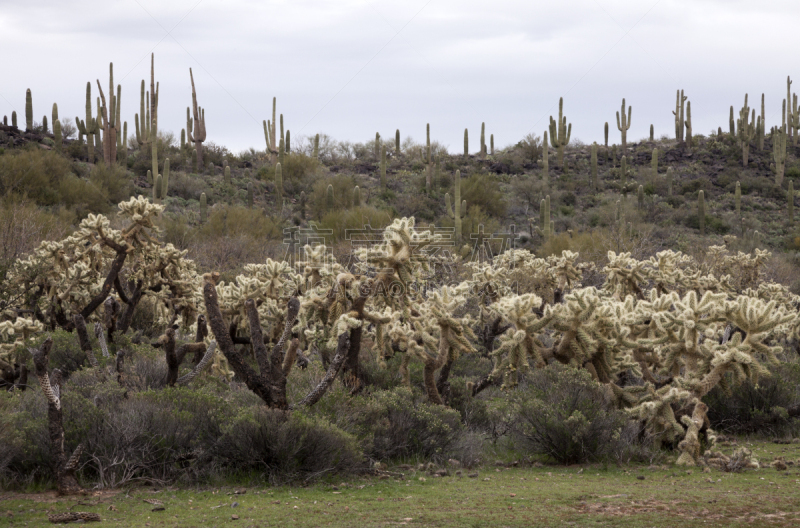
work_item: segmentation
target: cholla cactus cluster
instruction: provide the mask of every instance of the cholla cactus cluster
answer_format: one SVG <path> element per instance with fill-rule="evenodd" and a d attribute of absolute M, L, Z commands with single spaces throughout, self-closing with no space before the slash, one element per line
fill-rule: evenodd
<path fill-rule="evenodd" d="M 779 361 L 782 339 L 798 335 L 800 299 L 783 286 L 763 281 L 759 273 L 770 254 L 756 249 L 755 254 L 733 253 L 721 246 L 710 247 L 702 263 L 676 251 L 663 251 L 644 261 L 610 251 L 604 269 L 605 281 L 601 288 L 581 286 L 586 271 L 593 268 L 572 251 L 541 259 L 524 250 L 509 249 L 487 262 L 464 263 L 461 281 L 447 286 L 435 282 L 433 250 L 442 239 L 429 229 L 417 229 L 414 218 L 397 219 L 385 229 L 381 244 L 357 249 L 347 268 L 337 263 L 325 246 L 305 246 L 303 259 L 293 264 L 271 260 L 244 266 L 244 272 L 229 282 L 219 282 L 216 274 L 201 277 L 182 251 L 157 242 L 155 219 L 163 208 L 140 197 L 120 204 L 120 215 L 129 223 L 121 230 L 112 229 L 108 218 L 90 215 L 73 235 L 59 242 L 45 242 L 10 272 L 29 304 L 7 312 L 0 323 L 0 362 L 8 368 L 19 345 L 32 335 L 82 314 L 97 319 L 92 303 L 109 295 L 127 307 L 134 306 L 132 290 L 156 305 L 160 325 L 177 325 L 203 338 L 195 322 L 199 315 L 207 316 L 215 335 L 205 337 L 208 345 L 214 337 L 220 348 L 213 357 L 212 373 L 240 377 L 269 404 L 287 408 L 284 384 L 294 362 L 306 364 L 318 355 L 328 372 L 323 382 L 301 403 L 311 405 L 319 399 L 340 370 L 357 379 L 359 356 L 370 352 L 384 368 L 394 368 L 405 383 L 410 383 L 409 367 L 414 361 L 422 363 L 424 388 L 431 402 L 447 402 L 450 367 L 464 354 L 484 353 L 494 364 L 486 377 L 467 384 L 473 395 L 491 386 L 511 391 L 527 371 L 557 362 L 590 372 L 616 403 L 642 425 L 655 442 L 679 447 L 681 464 L 696 464 L 719 457 L 712 452 L 715 436 L 709 425 L 702 399 L 713 388 L 768 376 L 767 364 Z M 238 354 L 236 347 L 251 346 L 262 374 L 254 374 Z M 120 265 L 112 287 L 105 289 L 114 265 Z M 23 310 L 34 315 L 26 320 L 17 315 Z"/>

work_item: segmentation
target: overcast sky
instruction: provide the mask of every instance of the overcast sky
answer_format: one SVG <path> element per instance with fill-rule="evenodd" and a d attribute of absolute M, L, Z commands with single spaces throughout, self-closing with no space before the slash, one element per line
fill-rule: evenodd
<path fill-rule="evenodd" d="M 92 81 L 92 98 L 97 95 L 95 79 L 108 86 L 108 62 L 114 62 L 115 82 L 123 85 L 122 113 L 132 135 L 141 79 L 149 80 L 149 53 L 155 52 L 156 80 L 160 82 L 159 128 L 180 134 L 191 99 L 189 68 L 193 69 L 200 105 L 206 108 L 207 139 L 237 152 L 251 147 L 265 149 L 261 120 L 270 118 L 273 95 L 293 137 L 323 132 L 339 140 L 368 141 L 377 131 L 390 138 L 396 129 L 423 142 L 428 121 L 434 138 L 456 152 L 463 150 L 463 129 L 470 129 L 471 150 L 476 152 L 482 120 L 499 147 L 514 143 L 530 132 L 542 135 L 561 95 L 574 137 L 586 142 L 602 141 L 604 121 L 611 125 L 610 141 L 619 142 L 615 116 L 623 97 L 634 108 L 629 138 L 644 138 L 653 122 L 657 136 L 674 133 L 675 90 L 682 87 L 691 101 L 695 134 L 727 126 L 730 104 L 738 110 L 749 91 L 751 107 L 760 105 L 760 94 L 766 93 L 768 127 L 780 120 L 781 101 L 786 95 L 786 75 L 800 78 L 797 44 L 800 4 L 796 1 L 634 0 L 529 1 L 513 0 L 293 1 L 203 0 L 72 0 L 68 1 L 0 0 L 0 116 L 15 110 L 24 123 L 25 89 L 31 88 L 37 122 L 58 102 L 61 119 L 84 115 L 86 81 Z"/>

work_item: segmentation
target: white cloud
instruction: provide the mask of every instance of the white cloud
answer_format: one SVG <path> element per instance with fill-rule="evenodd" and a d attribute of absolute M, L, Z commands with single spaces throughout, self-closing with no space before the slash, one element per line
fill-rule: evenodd
<path fill-rule="evenodd" d="M 404 1 L 225 1 L 85 0 L 70 3 L 0 1 L 0 72 L 0 114 L 23 113 L 25 88 L 32 88 L 37 121 L 58 101 L 61 116 L 84 115 L 85 83 L 99 78 L 105 88 L 109 61 L 115 62 L 115 80 L 123 85 L 122 112 L 133 132 L 133 116 L 139 107 L 139 82 L 149 78 L 149 52 L 156 51 L 156 79 L 161 82 L 160 128 L 180 133 L 191 98 L 188 69 L 193 68 L 200 104 L 207 109 L 208 139 L 237 151 L 248 147 L 263 148 L 262 120 L 269 117 L 273 95 L 294 136 L 322 131 L 340 139 L 367 140 L 378 130 L 387 138 L 399 127 L 403 136 L 424 137 L 425 124 L 430 121 L 433 137 L 459 151 L 465 127 L 469 127 L 475 150 L 482 120 L 501 146 L 516 141 L 531 130 L 541 135 L 562 94 L 574 136 L 585 141 L 602 140 L 603 122 L 609 121 L 612 141 L 619 139 L 614 117 L 623 96 L 633 107 L 632 138 L 644 137 L 653 122 L 657 134 L 671 133 L 675 88 L 684 88 L 692 103 L 694 130 L 700 134 L 727 123 L 729 105 L 740 106 L 746 91 L 753 106 L 766 91 L 768 122 L 778 121 L 787 73 L 795 75 L 792 44 L 800 17 L 800 4 L 777 0 L 763 6 L 753 2 L 665 0 L 658 1 L 586 0 L 567 2 L 418 0 Z"/>

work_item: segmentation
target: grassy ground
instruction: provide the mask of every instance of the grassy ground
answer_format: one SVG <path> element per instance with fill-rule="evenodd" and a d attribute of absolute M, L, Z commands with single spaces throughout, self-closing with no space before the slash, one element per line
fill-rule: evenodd
<path fill-rule="evenodd" d="M 487 467 L 439 478 L 422 471 L 403 470 L 404 478 L 353 478 L 303 487 L 228 487 L 200 489 L 161 489 L 139 488 L 95 494 L 78 498 L 58 498 L 51 494 L 0 493 L 0 526 L 47 526 L 47 513 L 82 511 L 99 513 L 103 521 L 95 526 L 172 526 L 179 527 L 232 525 L 251 526 L 437 526 L 480 527 L 577 525 L 582 526 L 797 526 L 800 522 L 800 444 L 780 445 L 762 442 L 739 442 L 751 448 L 762 463 L 772 461 L 778 455 L 799 463 L 782 472 L 768 467 L 735 474 L 667 466 L 597 466 Z M 160 501 L 163 505 L 148 503 L 144 499 Z M 722 451 L 730 453 L 734 446 L 725 446 Z"/>

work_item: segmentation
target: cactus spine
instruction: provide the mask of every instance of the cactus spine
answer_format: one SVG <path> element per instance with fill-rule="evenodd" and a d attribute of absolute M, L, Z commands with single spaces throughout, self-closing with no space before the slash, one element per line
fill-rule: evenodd
<path fill-rule="evenodd" d="M 319 159 L 319 136 L 318 132 L 315 136 L 314 140 L 313 151 L 312 155 L 314 159 Z"/>
<path fill-rule="evenodd" d="M 571 134 L 572 125 L 567 123 L 567 119 L 563 114 L 563 96 L 559 101 L 559 106 L 558 123 L 550 115 L 550 141 L 552 146 L 557 149 L 558 158 L 558 162 L 561 169 L 565 171 L 564 158 L 564 151 L 569 141 Z"/>
<path fill-rule="evenodd" d="M 780 128 L 774 127 L 772 137 L 773 155 L 776 178 L 776 185 L 781 186 L 783 181 L 787 149 L 786 148 L 786 125 Z"/>
<path fill-rule="evenodd" d="M 385 188 L 387 183 L 386 177 L 387 165 L 386 150 L 386 146 L 382 145 L 381 153 L 380 170 L 380 183 L 382 188 Z"/>
<path fill-rule="evenodd" d="M 591 187 L 593 191 L 597 189 L 598 185 L 598 181 L 597 150 L 598 147 L 596 142 L 593 142 L 591 149 Z"/>
<path fill-rule="evenodd" d="M 655 176 L 658 174 L 658 168 L 659 152 L 658 148 L 654 148 L 652 152 L 651 163 L 651 168 Z"/>
<path fill-rule="evenodd" d="M 353 207 L 360 207 L 361 205 L 361 195 L 359 186 L 356 185 L 353 190 Z"/>
<path fill-rule="evenodd" d="M 628 105 L 628 113 L 626 118 L 625 109 L 625 98 L 622 99 L 621 116 L 619 111 L 616 113 L 617 123 L 618 128 L 621 132 L 621 143 L 623 150 L 627 148 L 627 131 L 629 130 L 631 123 L 631 117 L 632 107 Z"/>
<path fill-rule="evenodd" d="M 468 133 L 468 129 L 465 128 L 464 133 L 464 155 L 466 158 L 469 154 L 469 146 Z"/>
<path fill-rule="evenodd" d="M 32 97 L 31 90 L 27 88 L 26 93 L 26 132 L 33 132 L 33 118 Z"/>
<path fill-rule="evenodd" d="M 454 202 L 451 206 L 451 199 L 449 193 L 446 193 L 445 197 L 447 213 L 454 220 L 455 234 L 454 242 L 457 244 L 461 242 L 462 232 L 462 219 L 466 213 L 466 201 L 461 201 L 461 179 L 460 170 L 457 170 L 455 174 L 454 193 Z"/>
<path fill-rule="evenodd" d="M 698 210 L 699 228 L 701 236 L 705 236 L 705 202 L 704 191 L 700 190 L 698 194 Z"/>
<path fill-rule="evenodd" d="M 687 98 L 684 94 L 684 90 L 676 90 L 676 109 L 673 111 L 675 122 L 676 141 L 684 141 L 684 124 L 685 120 L 684 107 Z"/>
<path fill-rule="evenodd" d="M 86 103 L 85 107 L 86 111 L 86 120 L 82 121 L 76 115 L 76 126 L 80 134 L 86 136 L 87 140 L 87 149 L 88 161 L 93 164 L 94 160 L 94 135 L 99 133 L 96 119 L 92 117 L 91 83 L 87 81 L 86 96 Z M 14 120 L 14 124 L 16 127 L 16 121 L 15 114 L 11 114 Z"/>
<path fill-rule="evenodd" d="M 278 204 L 283 196 L 283 188 L 282 167 L 282 163 L 278 162 L 275 168 L 275 178 L 276 194 L 278 198 Z M 332 188 L 329 184 L 329 188 L 332 194 Z"/>

